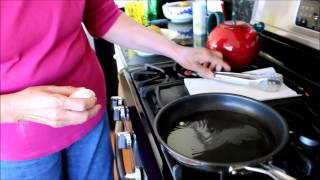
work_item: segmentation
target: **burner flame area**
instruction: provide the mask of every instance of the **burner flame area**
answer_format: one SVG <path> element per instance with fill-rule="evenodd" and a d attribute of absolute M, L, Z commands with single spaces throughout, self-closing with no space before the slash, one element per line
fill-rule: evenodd
<path fill-rule="evenodd" d="M 191 71 L 184 68 L 177 63 L 172 63 L 168 64 L 144 64 L 144 66 L 138 69 L 135 69 L 131 74 L 138 87 L 143 87 L 151 85 L 162 84 L 173 82 L 179 80 L 181 80 L 185 78 L 194 78 L 198 77 L 196 74 Z"/>
<path fill-rule="evenodd" d="M 159 83 L 160 82 L 168 82 L 169 80 L 169 76 L 164 69 L 161 68 L 150 64 L 144 64 L 144 66 L 142 70 L 139 70 L 132 73 L 133 80 L 134 79 L 137 83 L 139 88 L 140 87 L 155 84 Z"/>
<path fill-rule="evenodd" d="M 173 66 L 173 71 L 177 73 L 175 74 L 179 77 L 184 78 L 190 78 L 197 77 L 199 76 L 195 75 L 195 73 L 190 70 L 188 70 L 183 67 L 177 63 L 176 62 Z"/>

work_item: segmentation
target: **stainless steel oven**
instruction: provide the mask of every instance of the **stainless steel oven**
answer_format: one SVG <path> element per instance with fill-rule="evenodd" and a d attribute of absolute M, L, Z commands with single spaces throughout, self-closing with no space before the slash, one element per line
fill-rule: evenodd
<path fill-rule="evenodd" d="M 320 10 L 320 0 L 292 0 L 288 1 L 284 0 L 260 0 L 255 2 L 251 20 L 252 23 L 259 22 L 264 22 L 266 26 L 266 30 L 276 34 L 298 42 L 315 49 L 320 50 L 320 16 L 319 18 Z"/>

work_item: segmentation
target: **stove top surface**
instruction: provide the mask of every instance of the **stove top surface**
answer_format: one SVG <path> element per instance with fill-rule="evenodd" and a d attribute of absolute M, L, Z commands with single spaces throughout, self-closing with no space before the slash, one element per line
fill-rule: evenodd
<path fill-rule="evenodd" d="M 315 103 L 310 100 L 308 92 L 302 87 L 295 83 L 285 71 L 276 67 L 271 63 L 260 57 L 256 61 L 248 70 L 274 66 L 277 72 L 284 74 L 284 83 L 288 86 L 301 94 L 301 97 L 274 100 L 264 102 L 271 106 L 282 115 L 287 122 L 289 129 L 290 136 L 289 141 L 285 148 L 273 158 L 273 164 L 284 170 L 291 175 L 299 179 L 320 179 L 320 119 L 319 115 L 320 103 Z M 184 85 L 183 78 L 190 77 L 190 73 L 174 62 L 165 62 L 163 63 L 147 64 L 129 69 L 129 72 L 139 96 L 141 102 L 149 121 L 149 124 L 152 128 L 153 120 L 160 109 L 170 102 L 182 97 L 189 95 L 188 91 Z M 159 145 L 159 149 L 161 149 L 162 154 L 171 173 L 170 178 L 177 179 L 193 179 L 197 177 L 204 179 L 271 179 L 268 176 L 258 173 L 241 172 L 237 175 L 201 172 L 187 167 L 180 164 L 174 159 Z"/>
<path fill-rule="evenodd" d="M 261 42 L 261 52 L 263 52 L 248 69 L 243 69 L 243 71 L 258 69 L 268 67 L 273 67 L 276 71 L 284 76 L 284 84 L 303 96 L 298 97 L 266 101 L 265 102 L 281 114 L 288 124 L 289 130 L 289 140 L 286 146 L 273 158 L 272 163 L 297 179 L 302 179 L 311 180 L 320 179 L 320 83 L 320 79 L 318 67 L 320 67 L 320 60 L 319 51 L 306 47 L 292 41 L 266 31 L 260 34 Z M 190 77 L 190 73 L 166 57 L 160 56 L 156 56 L 146 57 L 136 56 L 133 50 L 122 49 L 128 69 L 127 70 L 137 95 L 138 101 L 142 105 L 143 112 L 146 116 L 146 124 L 152 129 L 153 121 L 159 110 L 169 103 L 179 98 L 190 95 L 189 94 L 184 84 L 183 78 Z M 157 148 L 159 149 L 164 168 L 164 179 L 247 179 L 264 179 L 268 180 L 272 178 L 262 174 L 243 171 L 236 175 L 225 173 L 208 173 L 199 171 L 182 165 L 174 159 L 157 142 Z M 196 39 L 188 39 L 188 41 L 178 42 L 178 44 L 192 46 Z"/>

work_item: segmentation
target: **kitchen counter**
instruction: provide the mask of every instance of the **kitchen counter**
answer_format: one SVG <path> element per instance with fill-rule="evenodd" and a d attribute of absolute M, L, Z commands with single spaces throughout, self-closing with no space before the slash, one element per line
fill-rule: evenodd
<path fill-rule="evenodd" d="M 132 67 L 142 65 L 146 63 L 151 63 L 149 64 L 155 63 L 172 61 L 172 60 L 164 56 L 157 55 L 145 56 L 140 56 L 135 50 L 121 47 L 119 45 L 115 45 L 115 58 L 117 62 L 118 68 L 120 70 L 124 68 Z"/>

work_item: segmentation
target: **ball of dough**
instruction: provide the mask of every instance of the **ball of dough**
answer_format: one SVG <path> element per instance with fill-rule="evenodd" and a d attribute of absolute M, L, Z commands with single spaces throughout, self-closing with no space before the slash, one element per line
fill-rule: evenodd
<path fill-rule="evenodd" d="M 75 98 L 89 98 L 94 97 L 96 96 L 94 92 L 92 90 L 84 88 L 81 88 L 77 90 L 68 97 Z"/>

